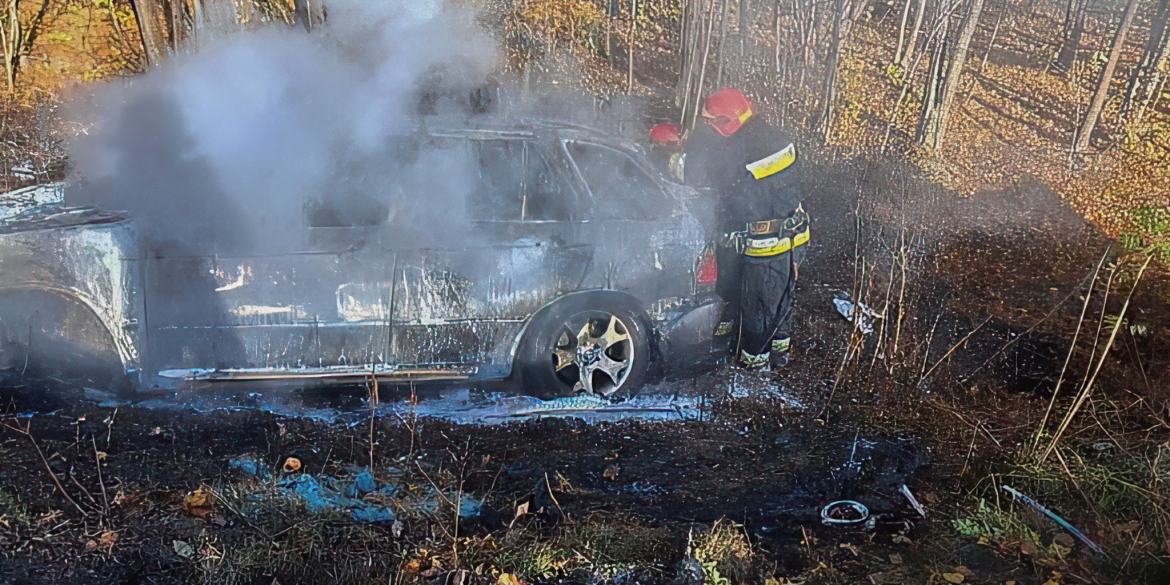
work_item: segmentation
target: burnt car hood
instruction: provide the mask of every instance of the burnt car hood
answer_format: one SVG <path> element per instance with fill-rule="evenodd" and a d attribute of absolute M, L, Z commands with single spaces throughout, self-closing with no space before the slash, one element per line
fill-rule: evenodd
<path fill-rule="evenodd" d="M 124 214 L 104 211 L 91 207 L 68 206 L 64 202 L 65 183 L 56 183 L 29 187 L 6 193 L 0 194 L 0 234 L 73 227 L 87 225 L 97 225 L 124 221 L 129 218 Z"/>

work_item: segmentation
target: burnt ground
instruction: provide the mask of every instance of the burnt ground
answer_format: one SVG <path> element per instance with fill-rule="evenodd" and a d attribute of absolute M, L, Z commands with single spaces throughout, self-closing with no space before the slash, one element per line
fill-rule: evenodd
<path fill-rule="evenodd" d="M 381 410 L 373 423 L 363 415 L 364 389 L 329 397 L 296 391 L 311 417 L 262 407 L 194 408 L 184 396 L 115 406 L 85 399 L 52 400 L 30 388 L 6 389 L 0 433 L 0 583 L 254 583 L 509 582 L 505 573 L 526 582 L 665 582 L 828 583 L 979 583 L 1161 583 L 1167 578 L 1165 551 L 1143 548 L 1162 526 L 1156 516 L 1166 495 L 1153 484 L 1141 506 L 1095 487 L 1093 453 L 1135 453 L 1128 429 L 1140 426 L 1153 443 L 1170 439 L 1162 418 L 1167 398 L 1167 289 L 1161 267 L 1151 270 L 1132 301 L 1131 324 L 1147 326 L 1113 351 L 1098 397 L 1066 440 L 1070 483 L 1050 464 L 1036 464 L 1025 452 L 1060 372 L 1081 312 L 1083 293 L 1108 241 L 1035 185 L 1023 184 L 963 201 L 912 176 L 904 165 L 861 158 L 816 161 L 808 203 L 816 234 L 799 288 L 797 344 L 791 365 L 775 376 L 745 378 L 725 369 L 692 380 L 667 382 L 653 391 L 700 396 L 699 414 L 683 420 L 628 419 L 589 423 L 573 417 L 530 419 L 487 425 L 411 415 L 411 409 Z M 385 501 L 398 516 L 395 525 L 357 525 L 345 514 L 315 514 L 230 463 L 248 457 L 277 467 L 291 455 L 316 477 L 347 477 L 371 463 L 378 481 L 399 486 Z M 1038 498 L 1107 547 L 1108 560 L 1070 541 L 1054 524 L 1008 502 L 996 486 L 1004 482 Z M 889 323 L 862 337 L 831 306 L 840 290 L 887 314 Z M 875 520 L 873 527 L 822 525 L 820 507 L 839 498 L 867 504 Z M 422 405 L 449 388 L 415 394 L 407 389 L 381 389 L 383 402 Z M 1090 315 L 1118 312 L 1118 292 L 1105 293 L 1103 279 L 1089 299 Z M 1116 287 L 1127 292 L 1134 273 L 1115 250 L 1110 263 L 1122 262 Z M 1068 368 L 1079 381 L 1093 352 L 1075 351 Z M 922 519 L 898 491 L 904 483 L 926 505 Z M 459 518 L 464 496 L 484 504 L 477 514 Z M 202 485 L 211 503 L 196 501 Z"/>

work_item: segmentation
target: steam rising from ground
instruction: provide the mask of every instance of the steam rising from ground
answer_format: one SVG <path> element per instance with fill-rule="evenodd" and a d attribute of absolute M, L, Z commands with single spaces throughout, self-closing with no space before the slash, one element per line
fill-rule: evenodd
<path fill-rule="evenodd" d="M 372 214 L 387 214 L 394 224 L 421 230 L 460 221 L 471 182 L 438 149 L 418 155 L 408 136 L 420 124 L 417 112 L 421 90 L 455 95 L 479 86 L 497 66 L 498 48 L 467 12 L 437 0 L 332 0 L 327 23 L 307 33 L 301 28 L 276 24 L 222 38 L 125 83 L 112 83 L 73 104 L 72 115 L 89 129 L 71 145 L 75 185 L 67 196 L 72 202 L 131 212 L 154 245 L 203 252 L 279 250 L 298 245 L 307 208 L 337 223 L 363 222 Z M 415 200 L 414 193 L 427 193 L 426 201 Z"/>

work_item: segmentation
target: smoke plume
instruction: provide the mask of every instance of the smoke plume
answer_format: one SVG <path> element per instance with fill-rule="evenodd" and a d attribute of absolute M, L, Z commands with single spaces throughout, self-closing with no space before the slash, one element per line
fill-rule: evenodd
<path fill-rule="evenodd" d="M 151 245 L 197 252 L 275 251 L 298 245 L 307 216 L 326 225 L 389 223 L 419 231 L 460 221 L 472 177 L 462 177 L 460 155 L 431 147 L 421 152 L 411 135 L 419 126 L 420 97 L 463 94 L 481 85 L 498 66 L 498 48 L 467 11 L 437 0 L 332 0 L 326 23 L 310 32 L 278 23 L 221 37 L 128 81 L 110 83 L 72 103 L 71 114 L 87 131 L 71 144 L 75 183 L 67 196 L 72 202 L 131 212 Z M 446 104 L 431 99 L 428 108 L 441 110 Z"/>

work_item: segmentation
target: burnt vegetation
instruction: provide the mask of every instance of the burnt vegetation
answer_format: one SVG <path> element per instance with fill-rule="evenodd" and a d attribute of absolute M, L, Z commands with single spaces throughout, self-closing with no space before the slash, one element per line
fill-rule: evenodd
<path fill-rule="evenodd" d="M 370 385 L 331 396 L 288 389 L 300 415 L 275 412 L 251 395 L 169 404 L 107 402 L 106 387 L 52 394 L 0 377 L 0 583 L 536 583 L 547 582 L 732 583 L 1164 583 L 1170 580 L 1170 119 L 1166 0 L 462 0 L 502 48 L 503 60 L 490 82 L 524 98 L 524 110 L 607 124 L 633 136 L 662 119 L 694 126 L 702 96 L 731 85 L 758 99 L 760 113 L 800 137 L 809 177 L 805 199 L 815 238 L 799 280 L 793 362 L 779 373 L 755 377 L 722 368 L 692 380 L 669 380 L 653 391 L 696 397 L 700 410 L 686 421 L 539 419 L 476 426 L 420 415 L 419 406 L 443 390 Z M 8 0 L 0 17 L 7 84 L 0 130 L 0 181 L 6 189 L 65 179 L 71 170 L 66 143 L 87 130 L 61 113 L 66 96 L 97 80 L 131 78 L 179 59 L 220 36 L 282 23 L 312 32 L 328 21 L 329 6 L 314 0 L 119 0 L 40 2 Z M 310 474 L 345 491 L 368 468 L 376 489 L 355 491 L 352 498 L 393 513 L 393 521 L 358 523 L 346 509 L 314 509 L 288 489 L 287 479 Z M 820 507 L 837 498 L 863 501 L 876 521 L 870 529 L 822 525 Z M 1083 532 L 1106 552 L 1098 555 L 1053 522 L 1003 491 L 1003 484 L 1028 494 Z M 843 320 L 832 303 L 845 296 L 873 311 Z M 900 492 L 905 485 L 926 508 L 921 517 Z M 486 109 L 483 94 L 462 104 Z M 323 211 L 321 223 L 344 223 Z"/>

